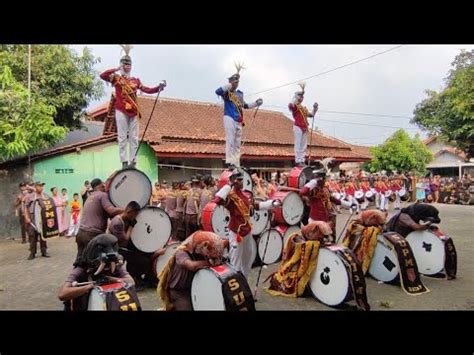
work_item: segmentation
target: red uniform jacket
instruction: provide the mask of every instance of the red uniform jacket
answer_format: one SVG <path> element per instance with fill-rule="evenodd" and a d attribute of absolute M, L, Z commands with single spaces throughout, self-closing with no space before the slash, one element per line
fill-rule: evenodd
<path fill-rule="evenodd" d="M 101 79 L 112 83 L 115 88 L 115 108 L 129 117 L 133 117 L 139 114 L 137 99 L 137 90 L 139 89 L 146 93 L 152 94 L 160 91 L 159 86 L 152 88 L 147 87 L 141 84 L 141 81 L 137 78 L 132 77 L 128 78 L 115 74 L 115 69 L 109 69 L 100 74 Z"/>
<path fill-rule="evenodd" d="M 329 189 L 325 188 L 321 189 L 315 188 L 314 190 L 310 190 L 309 187 L 303 187 L 300 191 L 300 196 L 308 196 L 310 201 L 310 218 L 314 220 L 320 221 L 331 222 L 330 211 L 327 207 L 327 202 L 328 200 L 338 205 L 341 204 L 340 200 L 336 199 L 330 195 Z M 326 201 L 326 206 L 325 204 L 324 201 Z"/>
<path fill-rule="evenodd" d="M 305 133 L 308 129 L 307 119 L 308 115 L 308 110 L 303 106 L 291 103 L 288 105 L 290 112 L 291 110 L 294 120 L 294 125 L 299 127 Z"/>
<path fill-rule="evenodd" d="M 251 226 L 248 219 L 247 222 L 233 201 L 229 197 L 225 200 L 216 195 L 211 201 L 219 205 L 223 205 L 229 210 L 230 214 L 230 218 L 229 229 L 235 233 L 243 237 L 251 233 Z M 244 203 L 249 209 L 252 203 L 250 195 L 241 190 L 234 189 L 232 189 Z M 241 226 L 239 231 L 239 226 Z"/>

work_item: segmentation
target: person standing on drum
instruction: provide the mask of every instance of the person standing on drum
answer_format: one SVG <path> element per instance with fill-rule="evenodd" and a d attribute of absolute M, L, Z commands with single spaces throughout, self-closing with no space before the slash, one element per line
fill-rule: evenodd
<path fill-rule="evenodd" d="M 237 89 L 239 85 L 240 76 L 239 72 L 243 68 L 243 64 L 236 64 L 237 73 L 228 78 L 229 83 L 218 88 L 215 92 L 218 96 L 222 97 L 224 101 L 224 126 L 226 138 L 226 162 L 227 167 L 236 166 L 240 166 L 240 152 L 242 133 L 242 129 L 244 125 L 243 114 L 243 109 L 249 109 L 261 106 L 264 101 L 260 98 L 253 103 L 249 104 L 244 101 L 244 96 L 243 92 Z"/>
<path fill-rule="evenodd" d="M 250 219 L 250 209 L 254 208 L 258 210 L 268 210 L 281 206 L 281 200 L 268 200 L 264 202 L 252 202 L 251 193 L 243 191 L 243 182 L 244 176 L 239 169 L 235 169 L 228 179 L 231 185 L 227 184 L 220 189 L 212 201 L 217 204 L 225 206 L 230 211 L 229 234 L 229 253 L 230 263 L 237 271 L 241 271 L 243 275 L 247 278 L 254 260 L 251 259 L 252 251 L 252 245 L 250 240 L 252 237 Z"/>
<path fill-rule="evenodd" d="M 166 81 L 162 82 L 158 86 L 151 88 L 145 86 L 141 83 L 140 79 L 130 76 L 132 65 L 132 61 L 129 52 L 132 46 L 126 45 L 122 46 L 126 54 L 121 58 L 119 67 L 107 70 L 100 74 L 101 79 L 110 82 L 115 88 L 115 114 L 118 137 L 120 160 L 122 164 L 122 168 L 128 167 L 130 162 L 130 167 L 135 168 L 136 164 L 135 160 L 139 144 L 139 126 L 138 119 L 141 118 L 141 114 L 137 98 L 137 90 L 150 94 L 161 92 L 166 86 Z M 126 152 L 127 143 L 130 143 L 129 155 L 128 159 Z"/>
<path fill-rule="evenodd" d="M 91 185 L 93 191 L 83 206 L 79 230 L 76 237 L 76 241 L 78 250 L 76 260 L 80 257 L 84 249 L 91 240 L 97 235 L 105 233 L 107 226 L 107 220 L 123 212 L 123 208 L 114 207 L 110 200 L 108 195 L 105 191 L 105 185 L 101 179 L 97 178 L 92 180 Z"/>
<path fill-rule="evenodd" d="M 34 183 L 35 191 L 29 194 L 25 197 L 25 223 L 26 223 L 30 246 L 30 254 L 27 260 L 31 260 L 35 258 L 37 250 L 37 244 L 39 240 L 42 257 L 51 257 L 47 252 L 47 243 L 45 239 L 41 237 L 41 235 L 38 229 L 42 228 L 42 226 L 34 226 L 33 220 L 35 208 L 35 203 L 38 199 L 43 198 L 49 198 L 49 196 L 43 192 L 44 187 L 45 183 L 38 181 Z"/>
<path fill-rule="evenodd" d="M 309 124 L 308 123 L 308 117 L 314 118 L 315 115 L 318 109 L 318 104 L 314 103 L 312 112 L 310 113 L 306 107 L 302 106 L 302 102 L 304 98 L 305 91 L 304 90 L 306 83 L 300 83 L 301 91 L 295 92 L 294 96 L 288 107 L 292 113 L 294 121 L 293 131 L 294 135 L 294 143 L 295 165 L 297 167 L 305 167 L 305 158 L 307 147 L 307 140 Z"/>

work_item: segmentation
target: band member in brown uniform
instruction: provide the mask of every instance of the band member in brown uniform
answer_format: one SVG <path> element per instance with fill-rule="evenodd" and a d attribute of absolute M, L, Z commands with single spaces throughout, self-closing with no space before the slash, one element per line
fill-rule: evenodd
<path fill-rule="evenodd" d="M 141 118 L 141 114 L 137 99 L 137 90 L 150 94 L 158 93 L 166 87 L 166 82 L 163 82 L 159 85 L 153 88 L 146 87 L 141 83 L 140 79 L 130 76 L 132 65 L 132 60 L 128 53 L 132 47 L 128 45 L 123 45 L 125 55 L 121 58 L 119 67 L 107 70 L 100 75 L 101 79 L 110 82 L 115 88 L 115 113 L 120 155 L 120 160 L 123 168 L 127 167 L 129 161 L 132 167 L 135 167 L 135 157 L 138 147 L 138 140 L 139 128 L 138 119 Z M 130 142 L 129 159 L 126 155 L 126 150 L 127 142 Z"/>
<path fill-rule="evenodd" d="M 219 205 L 223 205 L 230 211 L 229 234 L 229 253 L 230 263 L 236 270 L 241 271 L 243 275 L 247 278 L 250 271 L 253 260 L 251 260 L 252 251 L 250 238 L 252 238 L 250 220 L 250 209 L 265 210 L 272 209 L 281 206 L 281 201 L 277 200 L 268 200 L 264 202 L 253 202 L 250 193 L 243 191 L 243 173 L 236 168 L 229 179 L 231 185 L 227 184 L 220 189 L 212 201 Z"/>
<path fill-rule="evenodd" d="M 78 250 L 76 259 L 80 257 L 87 244 L 97 235 L 105 233 L 107 226 L 107 220 L 123 212 L 123 208 L 114 207 L 110 200 L 108 195 L 105 191 L 105 185 L 101 179 L 96 178 L 90 183 L 93 190 L 83 207 L 79 230 L 76 237 L 76 241 Z"/>
<path fill-rule="evenodd" d="M 202 211 L 207 204 L 214 198 L 215 192 L 214 194 L 212 190 L 213 180 L 214 180 L 211 175 L 207 175 L 205 176 L 204 176 L 202 181 L 204 185 L 203 189 L 201 193 L 199 205 L 199 214 L 198 219 L 200 225 L 201 221 Z"/>
<path fill-rule="evenodd" d="M 46 184 L 38 181 L 34 183 L 35 191 L 29 194 L 25 197 L 25 222 L 27 226 L 27 231 L 29 239 L 30 247 L 30 256 L 26 259 L 30 260 L 34 259 L 37 251 L 37 244 L 39 240 L 42 257 L 51 257 L 47 252 L 47 243 L 45 239 L 41 238 L 41 233 L 33 227 L 34 205 L 36 200 L 43 198 L 48 198 L 49 196 L 43 192 L 44 186 Z"/>
<path fill-rule="evenodd" d="M 21 233 L 22 244 L 25 244 L 27 241 L 27 226 L 25 220 L 25 198 L 27 197 L 28 193 L 26 183 L 23 182 L 19 184 L 20 193 L 17 195 L 14 206 L 17 214 L 19 218 L 20 229 Z"/>
<path fill-rule="evenodd" d="M 176 214 L 177 224 L 177 231 L 176 236 L 178 241 L 184 241 L 186 238 L 185 234 L 186 234 L 185 230 L 184 215 L 184 210 L 186 203 L 187 197 L 189 192 L 185 182 L 183 180 L 179 185 L 179 192 L 177 198 Z"/>
<path fill-rule="evenodd" d="M 172 226 L 171 237 L 173 240 L 177 240 L 178 223 L 177 214 L 177 199 L 180 192 L 179 187 L 179 183 L 175 181 L 172 184 L 172 189 L 167 191 L 166 198 L 165 206 L 165 210 L 169 216 L 171 220 Z"/>
<path fill-rule="evenodd" d="M 201 192 L 200 186 L 200 181 L 197 177 L 193 176 L 191 180 L 192 184 L 191 190 L 189 190 L 186 202 L 185 209 L 185 215 L 184 219 L 185 221 L 186 237 L 190 236 L 193 233 L 198 230 L 198 220 L 199 204 Z"/>

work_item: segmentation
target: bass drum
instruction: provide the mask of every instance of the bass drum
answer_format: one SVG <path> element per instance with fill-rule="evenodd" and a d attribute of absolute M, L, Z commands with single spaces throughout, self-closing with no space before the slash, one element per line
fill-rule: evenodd
<path fill-rule="evenodd" d="M 215 233 L 222 237 L 228 236 L 228 227 L 230 220 L 230 213 L 224 206 L 218 205 L 213 202 L 208 202 L 202 211 L 201 222 L 202 227 L 204 231 L 214 232 Z"/>
<path fill-rule="evenodd" d="M 139 170 L 131 168 L 126 168 L 115 172 L 108 178 L 105 184 L 110 200 L 115 207 L 125 208 L 130 201 L 137 201 L 141 208 L 142 208 L 149 204 L 150 198 L 152 194 L 152 185 L 150 180 L 146 174 Z"/>
<path fill-rule="evenodd" d="M 319 249 L 317 264 L 316 268 L 309 281 L 309 287 L 315 298 L 316 298 L 321 302 L 329 306 L 337 306 L 352 299 L 352 293 L 350 283 L 350 272 L 345 264 L 339 256 L 339 255 L 334 252 L 335 248 L 342 248 L 337 246 L 333 246 L 323 247 Z"/>
<path fill-rule="evenodd" d="M 141 251 L 147 253 L 153 253 L 166 245 L 170 237 L 172 227 L 170 218 L 164 210 L 158 207 L 153 207 L 149 206 L 141 210 L 140 211 L 137 217 L 137 222 L 131 233 L 131 240 L 135 247 Z"/>
<path fill-rule="evenodd" d="M 313 170 L 311 167 L 307 166 L 305 167 L 294 167 L 290 172 L 288 179 L 288 187 L 296 188 L 300 189 L 304 187 L 304 185 L 312 179 L 313 175 Z"/>
<path fill-rule="evenodd" d="M 433 275 L 443 271 L 445 263 L 445 249 L 444 242 L 437 236 L 429 230 L 425 230 L 421 231 L 414 231 L 408 234 L 406 238 L 413 252 L 419 272 L 426 275 Z"/>
<path fill-rule="evenodd" d="M 267 225 L 270 218 L 270 214 L 268 210 L 258 210 L 254 209 L 250 219 L 250 222 L 252 229 L 251 231 L 252 235 L 260 235 L 265 229 Z"/>
<path fill-rule="evenodd" d="M 160 274 L 162 270 L 172 256 L 176 252 L 177 248 L 181 245 L 181 242 L 174 242 L 167 245 L 165 253 L 161 255 L 154 259 L 153 264 L 153 270 L 157 278 Z"/>
<path fill-rule="evenodd" d="M 290 236 L 294 233 L 300 232 L 301 230 L 300 226 L 297 225 L 293 226 L 284 225 L 280 225 L 276 227 L 276 230 L 282 235 L 283 239 L 283 249 L 285 248 L 289 237 Z"/>
<path fill-rule="evenodd" d="M 302 199 L 298 193 L 291 191 L 279 191 L 274 194 L 273 199 L 275 200 L 279 199 L 282 203 L 282 206 L 274 209 L 274 218 L 277 223 L 282 224 L 294 225 L 298 224 L 302 220 L 304 212 L 304 203 Z"/>
<path fill-rule="evenodd" d="M 244 177 L 243 182 L 243 190 L 249 192 L 253 194 L 253 182 L 251 178 L 251 177 L 247 171 L 243 169 L 239 169 L 242 173 Z M 229 184 L 229 180 L 231 173 L 232 175 L 233 170 L 227 169 L 225 170 L 224 170 L 220 177 L 218 182 L 217 185 L 218 190 L 220 190 L 224 185 Z"/>
<path fill-rule="evenodd" d="M 113 283 L 94 287 L 89 294 L 88 307 L 88 311 L 106 311 L 127 310 L 136 311 L 141 310 L 140 304 L 134 303 L 121 307 L 127 307 L 124 309 L 108 309 L 107 306 L 106 298 L 108 294 L 116 294 L 119 290 L 124 289 L 129 289 L 134 287 L 123 282 L 116 282 L 118 283 Z"/>
<path fill-rule="evenodd" d="M 396 280 L 399 276 L 399 264 L 397 255 L 394 248 L 392 244 L 388 242 L 381 233 L 377 238 L 377 245 L 376 245 L 371 263 L 369 267 L 368 272 L 374 279 L 385 282 L 391 282 Z"/>
<path fill-rule="evenodd" d="M 262 263 L 267 265 L 276 263 L 280 260 L 283 250 L 283 239 L 281 234 L 275 229 L 271 229 L 266 231 L 257 239 L 257 243 L 258 255 L 259 259 Z"/>

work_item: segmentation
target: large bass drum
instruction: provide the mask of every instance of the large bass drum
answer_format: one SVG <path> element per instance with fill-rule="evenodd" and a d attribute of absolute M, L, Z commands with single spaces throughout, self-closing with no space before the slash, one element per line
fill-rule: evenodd
<path fill-rule="evenodd" d="M 277 263 L 280 259 L 282 254 L 283 248 L 283 240 L 282 236 L 279 231 L 275 229 L 271 229 L 264 232 L 257 240 L 258 256 L 260 261 L 267 265 Z"/>
<path fill-rule="evenodd" d="M 293 234 L 301 231 L 301 229 L 299 225 L 292 226 L 284 225 L 278 225 L 276 228 L 277 231 L 282 235 L 283 239 L 283 249 L 285 248 L 289 237 L 290 236 Z"/>
<path fill-rule="evenodd" d="M 202 211 L 201 219 L 201 223 L 203 230 L 215 233 L 222 237 L 228 236 L 228 227 L 230 220 L 230 213 L 224 206 L 218 205 L 213 202 L 208 202 Z"/>
<path fill-rule="evenodd" d="M 167 245 L 166 249 L 164 254 L 159 256 L 153 260 L 153 270 L 157 278 L 158 278 L 162 270 L 172 256 L 176 252 L 177 248 L 181 245 L 181 242 L 174 242 Z"/>
<path fill-rule="evenodd" d="M 243 190 L 248 192 L 253 193 L 253 182 L 251 178 L 251 177 L 247 171 L 243 169 L 239 169 L 242 173 L 244 177 L 243 182 Z M 220 190 L 224 185 L 229 184 L 229 180 L 231 173 L 232 175 L 233 170 L 227 169 L 225 170 L 224 170 L 219 179 L 217 186 L 218 190 Z"/>
<path fill-rule="evenodd" d="M 123 282 L 116 282 L 118 283 L 113 283 L 94 287 L 89 294 L 88 307 L 88 311 L 137 311 L 142 310 L 137 298 L 135 303 L 130 298 L 130 294 L 125 291 L 123 295 L 119 290 L 129 290 L 134 287 Z M 113 294 L 117 298 L 116 309 L 112 309 L 107 304 L 107 295 Z M 126 304 L 119 305 L 122 300 Z"/>
<path fill-rule="evenodd" d="M 294 225 L 298 224 L 302 220 L 304 212 L 304 203 L 302 199 L 298 193 L 291 191 L 279 191 L 274 194 L 273 199 L 275 200 L 279 199 L 282 203 L 282 206 L 274 209 L 274 219 L 277 223 L 282 224 Z"/>
<path fill-rule="evenodd" d="M 193 309 L 197 311 L 202 310 L 228 311 L 241 310 L 255 310 L 255 302 L 245 277 L 234 269 L 228 264 L 221 265 L 199 270 L 195 274 L 192 281 L 191 290 L 191 298 Z"/>
<path fill-rule="evenodd" d="M 414 231 L 408 234 L 406 238 L 413 252 L 419 272 L 426 275 L 433 275 L 443 271 L 445 263 L 445 249 L 444 242 L 430 230 L 423 230 L 421 231 Z"/>
<path fill-rule="evenodd" d="M 312 179 L 313 175 L 313 170 L 311 167 L 307 166 L 305 167 L 294 167 L 290 172 L 288 179 L 288 187 L 296 188 L 300 189 L 304 187 L 304 185 Z"/>
<path fill-rule="evenodd" d="M 267 225 L 270 218 L 270 212 L 267 210 L 258 210 L 254 209 L 252 214 L 251 216 L 250 223 L 252 228 L 251 231 L 252 235 L 260 235 L 265 229 Z"/>
<path fill-rule="evenodd" d="M 131 168 L 126 168 L 115 172 L 106 180 L 106 191 L 108 191 L 110 201 L 117 207 L 125 208 L 130 201 L 137 201 L 141 208 L 142 208 L 149 204 L 150 198 L 152 194 L 152 185 L 150 180 L 146 174 L 139 170 Z"/>
<path fill-rule="evenodd" d="M 141 210 L 140 211 L 137 217 L 137 222 L 131 233 L 131 240 L 135 247 L 141 251 L 147 253 L 153 253 L 166 245 L 170 237 L 172 227 L 170 218 L 164 210 L 158 207 L 153 207 L 149 206 Z"/>
<path fill-rule="evenodd" d="M 399 264 L 397 255 L 395 249 L 391 243 L 387 241 L 383 234 L 379 234 L 377 238 L 377 242 L 368 272 L 371 276 L 377 280 L 385 282 L 391 282 L 396 280 L 399 276 Z"/>

